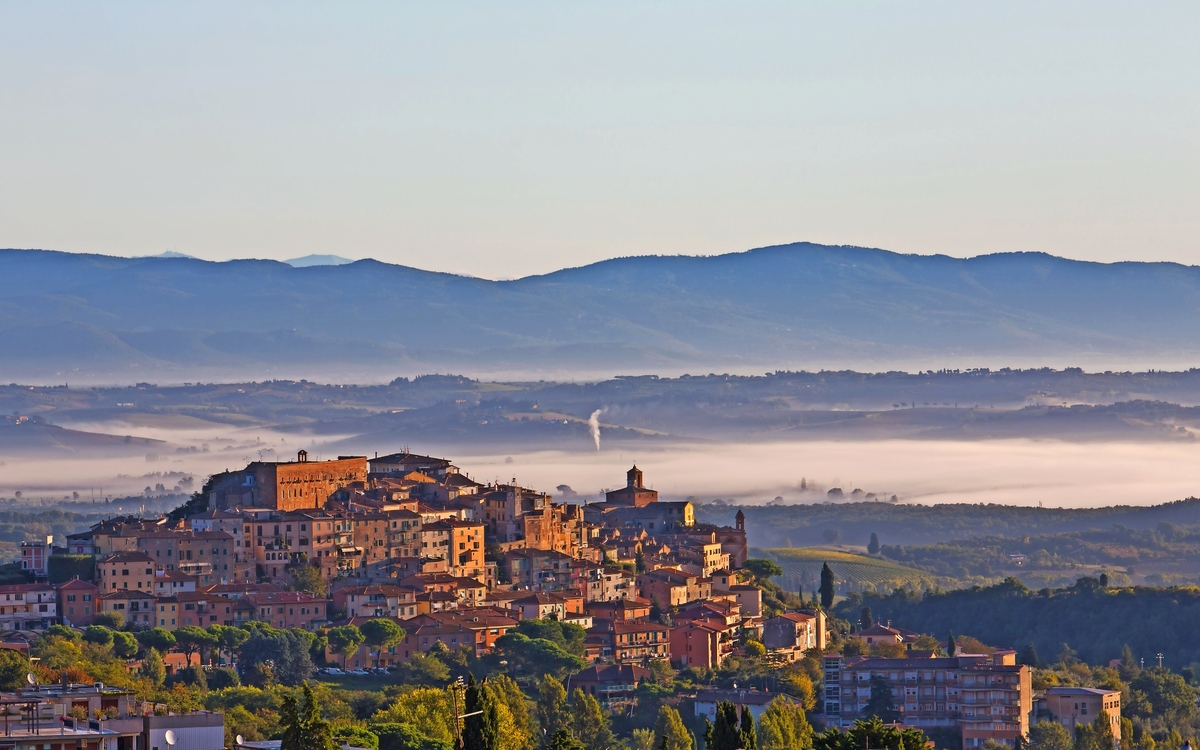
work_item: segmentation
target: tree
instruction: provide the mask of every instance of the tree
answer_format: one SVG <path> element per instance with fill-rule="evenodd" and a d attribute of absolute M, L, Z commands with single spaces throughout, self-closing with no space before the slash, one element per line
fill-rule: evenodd
<path fill-rule="evenodd" d="M 358 748 L 365 748 L 369 750 L 378 750 L 380 741 L 378 735 L 367 729 L 357 726 L 342 726 L 332 731 L 332 736 L 337 746 L 347 745 Z"/>
<path fill-rule="evenodd" d="M 718 703 L 715 718 L 710 735 L 707 739 L 707 750 L 738 750 L 743 747 L 740 721 L 736 707 L 730 702 L 723 701 Z"/>
<path fill-rule="evenodd" d="M 875 624 L 870 607 L 863 607 L 860 613 L 860 618 L 859 623 L 861 629 L 870 628 Z"/>
<path fill-rule="evenodd" d="M 875 675 L 870 680 L 870 696 L 863 713 L 868 717 L 875 717 L 889 723 L 894 721 L 898 717 L 892 692 L 883 676 Z"/>
<path fill-rule="evenodd" d="M 280 722 L 283 729 L 281 750 L 335 750 L 336 745 L 333 739 L 330 724 L 321 718 L 319 705 L 311 687 L 305 682 L 302 688 L 302 695 L 299 701 L 293 695 L 287 695 L 283 699 L 280 711 Z"/>
<path fill-rule="evenodd" d="M 236 652 L 249 639 L 251 634 L 247 631 L 237 627 L 227 626 L 209 626 L 209 633 L 216 636 L 218 640 L 218 647 L 220 651 L 231 655 Z"/>
<path fill-rule="evenodd" d="M 747 706 L 742 706 L 741 710 L 739 734 L 741 742 L 740 747 L 746 750 L 757 750 L 757 735 L 752 714 Z"/>
<path fill-rule="evenodd" d="M 467 750 L 499 750 L 501 743 L 501 737 L 495 702 L 489 694 L 485 684 L 476 682 L 472 676 L 468 684 L 465 697 L 465 714 L 473 714 L 463 720 L 462 745 Z"/>
<path fill-rule="evenodd" d="M 528 701 L 523 691 L 516 681 L 505 675 L 501 674 L 488 677 L 487 688 L 497 707 L 498 724 L 502 737 L 502 747 L 506 750 L 532 750 L 538 729 L 536 721 L 529 711 Z"/>
<path fill-rule="evenodd" d="M 185 626 L 177 629 L 174 634 L 178 646 L 184 650 L 188 663 L 190 663 L 191 654 L 196 653 L 200 656 L 200 661 L 204 662 L 204 649 L 217 646 L 217 640 L 206 630 L 197 626 Z"/>
<path fill-rule="evenodd" d="M 113 654 L 117 657 L 124 659 L 130 659 L 137 655 L 140 646 L 132 633 L 117 631 L 112 633 Z"/>
<path fill-rule="evenodd" d="M 947 654 L 950 658 L 956 656 L 957 652 L 957 645 L 955 637 L 952 631 L 950 631 L 947 640 Z"/>
<path fill-rule="evenodd" d="M 662 750 L 692 750 L 693 738 L 676 709 L 664 704 L 660 706 L 653 733 L 654 739 L 653 747 Z"/>
<path fill-rule="evenodd" d="M 927 739 L 921 730 L 912 728 L 902 729 L 886 724 L 877 717 L 868 720 L 857 720 L 849 730 L 843 732 L 835 727 L 813 737 L 813 750 L 862 750 L 862 748 L 886 748 L 890 750 L 925 750 Z"/>
<path fill-rule="evenodd" d="M 56 636 L 66 638 L 70 640 L 76 640 L 80 637 L 78 633 L 65 625 L 59 624 L 53 624 L 45 632 L 45 636 Z"/>
<path fill-rule="evenodd" d="M 807 720 L 804 707 L 781 696 L 773 700 L 760 716 L 758 727 L 758 745 L 761 750 L 804 750 L 812 746 L 813 730 Z"/>
<path fill-rule="evenodd" d="M 166 677 L 166 670 L 160 652 L 153 648 L 148 648 L 144 657 L 142 671 L 143 675 L 150 679 L 156 685 L 162 685 Z"/>
<path fill-rule="evenodd" d="M 548 736 L 545 745 L 545 750 L 585 750 L 585 746 L 577 739 L 565 728 L 560 728 Z"/>
<path fill-rule="evenodd" d="M 827 563 L 823 563 L 821 574 L 821 581 L 819 589 L 822 609 L 828 610 L 832 607 L 835 596 L 835 584 L 834 575 Z"/>
<path fill-rule="evenodd" d="M 1144 694 L 1154 714 L 1162 716 L 1170 723 L 1176 723 L 1189 717 L 1195 708 L 1195 693 L 1180 676 L 1165 668 L 1153 667 L 1140 672 L 1130 683 L 1131 690 Z"/>
<path fill-rule="evenodd" d="M 1022 648 L 1018 658 L 1018 663 L 1024 665 L 1030 666 L 1032 668 L 1036 668 L 1039 664 L 1038 656 L 1035 645 L 1031 642 L 1027 642 Z"/>
<path fill-rule="evenodd" d="M 754 576 L 756 580 L 765 581 L 772 577 L 781 576 L 783 572 L 782 568 L 773 560 L 762 558 L 752 558 L 745 561 L 742 568 L 748 571 Z"/>
<path fill-rule="evenodd" d="M 140 631 L 136 634 L 136 638 L 143 647 L 155 650 L 159 652 L 165 652 L 177 644 L 176 637 L 169 631 L 160 627 L 157 627 Z"/>
<path fill-rule="evenodd" d="M 403 641 L 407 634 L 405 630 L 391 619 L 379 618 L 364 623 L 360 630 L 366 643 L 374 647 L 381 652 Z"/>
<path fill-rule="evenodd" d="M 121 612 L 113 611 L 95 613 L 93 617 L 93 625 L 102 626 L 115 630 L 119 629 L 124 626 L 125 622 L 124 616 Z"/>
<path fill-rule="evenodd" d="M 215 690 L 238 687 L 241 685 L 240 679 L 236 671 L 231 668 L 225 667 L 210 670 L 207 680 L 210 689 Z"/>
<path fill-rule="evenodd" d="M 88 627 L 85 631 L 83 637 L 84 641 L 91 644 L 102 647 L 106 647 L 111 645 L 113 641 L 113 631 L 106 627 L 93 625 Z"/>
<path fill-rule="evenodd" d="M 870 539 L 867 549 L 869 554 L 873 556 L 879 554 L 880 550 L 880 543 L 876 532 L 871 532 Z"/>
<path fill-rule="evenodd" d="M 547 737 L 553 735 L 566 724 L 566 692 L 561 682 L 552 675 L 547 674 L 542 677 L 539 687 L 536 714 L 540 726 Z"/>
<path fill-rule="evenodd" d="M 13 691 L 26 686 L 26 676 L 30 670 L 30 663 L 27 656 L 13 649 L 0 649 L 0 690 Z"/>
<path fill-rule="evenodd" d="M 250 636 L 238 651 L 238 665 L 242 679 L 245 683 L 258 685 L 267 684 L 276 678 L 285 685 L 298 685 L 313 675 L 314 669 L 309 650 L 309 641 L 292 630 L 277 630 L 256 622 Z"/>
<path fill-rule="evenodd" d="M 1075 750 L 1113 750 L 1114 740 L 1112 728 L 1109 723 L 1109 717 L 1106 712 L 1101 711 L 1090 725 L 1082 723 L 1077 724 L 1076 729 Z"/>
<path fill-rule="evenodd" d="M 555 642 L 541 638 L 533 639 L 519 632 L 511 632 L 496 639 L 496 645 L 504 654 L 513 666 L 523 667 L 530 671 L 537 670 L 558 675 L 578 671 L 586 666 L 585 660 L 566 651 Z"/>
<path fill-rule="evenodd" d="M 379 737 L 379 750 L 452 750 L 452 744 L 449 740 L 445 740 L 429 737 L 410 724 L 390 723 L 372 723 L 369 728 Z"/>
<path fill-rule="evenodd" d="M 571 708 L 571 728 L 586 750 L 609 750 L 616 742 L 607 718 L 596 699 L 577 688 L 572 695 Z"/>
<path fill-rule="evenodd" d="M 655 734 L 652 729 L 640 728 L 632 729 L 630 750 L 655 750 Z"/>
<path fill-rule="evenodd" d="M 327 635 L 330 649 L 334 653 L 342 656 L 344 668 L 346 665 L 346 660 L 355 654 L 364 639 L 362 632 L 355 625 L 345 625 L 331 628 Z"/>
<path fill-rule="evenodd" d="M 314 565 L 306 562 L 287 567 L 294 578 L 293 590 L 320 597 L 324 596 L 328 589 L 327 583 L 322 576 L 319 565 Z"/>
<path fill-rule="evenodd" d="M 1030 727 L 1029 738 L 1031 750 L 1073 750 L 1074 742 L 1068 730 L 1059 723 L 1051 721 L 1042 721 Z"/>
<path fill-rule="evenodd" d="M 823 537 L 826 542 L 832 544 L 840 540 L 840 531 L 833 529 L 829 529 L 823 532 Z"/>

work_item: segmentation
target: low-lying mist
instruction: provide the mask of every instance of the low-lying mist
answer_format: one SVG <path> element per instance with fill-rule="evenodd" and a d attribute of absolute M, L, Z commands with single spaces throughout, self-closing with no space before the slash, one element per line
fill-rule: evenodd
<path fill-rule="evenodd" d="M 1200 494 L 1200 445 L 1193 443 L 1081 443 L 1022 439 L 967 441 L 904 440 L 657 444 L 633 446 L 601 442 L 599 451 L 530 450 L 408 443 L 412 451 L 446 456 L 477 480 L 512 481 L 557 495 L 560 484 L 570 487 L 575 500 L 595 501 L 603 490 L 623 485 L 626 470 L 636 462 L 663 499 L 721 500 L 746 504 L 844 502 L 871 499 L 909 503 L 985 503 L 1071 507 L 1156 504 Z M 115 457 L 58 454 L 44 458 L 0 455 L 0 496 L 59 501 L 77 491 L 81 498 L 136 495 L 161 483 L 169 493 L 185 474 L 194 477 L 190 490 L 198 489 L 210 473 L 239 467 L 252 460 L 289 460 L 303 447 L 313 459 L 334 457 L 337 438 L 275 433 L 260 427 L 237 429 L 219 426 L 183 430 L 104 422 L 71 427 L 119 434 L 130 432 L 168 442 L 145 456 Z M 405 448 L 401 443 L 373 446 L 381 455 Z"/>

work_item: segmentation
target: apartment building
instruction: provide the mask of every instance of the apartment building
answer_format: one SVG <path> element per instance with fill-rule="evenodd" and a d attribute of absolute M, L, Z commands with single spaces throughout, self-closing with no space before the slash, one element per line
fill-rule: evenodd
<path fill-rule="evenodd" d="M 1120 740 L 1120 728 L 1121 692 L 1116 690 L 1074 687 L 1049 687 L 1038 699 L 1035 711 L 1036 720 L 1047 720 L 1057 722 L 1073 733 L 1078 724 L 1092 724 L 1101 713 L 1105 714 L 1115 739 Z"/>
<path fill-rule="evenodd" d="M 156 571 L 160 565 L 144 551 L 127 551 L 109 554 L 97 561 L 98 585 L 103 593 L 120 589 L 128 589 L 153 591 L 156 578 Z"/>
<path fill-rule="evenodd" d="M 76 578 L 57 585 L 57 610 L 62 619 L 63 623 L 71 627 L 85 627 L 92 624 L 94 615 L 99 611 L 97 597 L 100 591 L 99 587 L 90 582 Z"/>
<path fill-rule="evenodd" d="M 42 630 L 57 622 L 57 593 L 53 585 L 46 583 L 35 583 L 31 584 L 13 584 L 0 586 L 0 630 Z"/>
<path fill-rule="evenodd" d="M 964 748 L 980 747 L 989 739 L 1013 747 L 1018 737 L 1027 735 L 1032 704 L 1031 674 L 1029 667 L 1015 664 L 1015 652 L 1004 650 L 990 656 L 980 656 L 888 659 L 877 657 L 854 657 L 847 660 L 840 655 L 827 655 L 824 660 L 825 686 L 824 721 L 831 726 L 848 726 L 862 716 L 870 696 L 872 678 L 882 678 L 891 690 L 900 721 L 916 728 L 953 727 L 961 729 Z"/>

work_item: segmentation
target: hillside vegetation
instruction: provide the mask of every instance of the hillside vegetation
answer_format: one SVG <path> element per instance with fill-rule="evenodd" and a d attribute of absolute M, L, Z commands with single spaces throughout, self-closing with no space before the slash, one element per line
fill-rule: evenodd
<path fill-rule="evenodd" d="M 1194 626 L 1200 616 L 1200 587 L 1145 588 L 1104 588 L 1096 578 L 1085 577 L 1069 588 L 1032 590 L 1014 578 L 993 586 L 949 591 L 916 592 L 900 590 L 887 595 L 853 593 L 834 608 L 839 616 L 856 620 L 862 607 L 869 606 L 876 620 L 891 620 L 895 625 L 925 633 L 969 635 L 994 646 L 1020 649 L 1031 642 L 1041 658 L 1048 661 L 1057 660 L 1066 647 L 1087 663 L 1102 664 L 1120 657 L 1123 645 L 1129 645 L 1136 657 L 1144 657 L 1149 665 L 1156 653 L 1164 653 L 1167 665 L 1176 669 L 1200 661 L 1200 631 Z"/>
<path fill-rule="evenodd" d="M 923 587 L 936 585 L 937 577 L 923 571 L 878 558 L 821 548 L 770 548 L 753 550 L 752 555 L 766 557 L 778 563 L 784 572 L 778 581 L 785 590 L 811 593 L 818 588 L 822 566 L 827 563 L 835 574 L 837 591 L 845 595 L 853 591 L 889 591 L 902 587 Z"/>

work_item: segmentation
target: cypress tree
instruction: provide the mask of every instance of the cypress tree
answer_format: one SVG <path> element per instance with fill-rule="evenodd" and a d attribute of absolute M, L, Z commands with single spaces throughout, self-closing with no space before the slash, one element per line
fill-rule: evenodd
<path fill-rule="evenodd" d="M 498 723 L 497 707 L 488 692 L 484 683 L 476 683 L 472 675 L 467 687 L 464 713 L 477 713 L 464 719 L 462 739 L 464 750 L 498 750 L 501 740 Z"/>
<path fill-rule="evenodd" d="M 834 586 L 835 584 L 834 575 L 827 563 L 823 563 L 821 572 L 820 595 L 822 608 L 827 610 L 831 608 L 834 602 L 835 592 Z"/>
<path fill-rule="evenodd" d="M 957 647 L 953 633 L 951 630 L 948 635 L 947 646 L 947 652 L 948 656 L 953 657 L 957 654 Z"/>
<path fill-rule="evenodd" d="M 748 707 L 743 706 L 741 712 L 741 724 L 740 731 L 741 743 L 740 747 L 746 750 L 757 750 L 757 738 L 753 716 Z"/>
<path fill-rule="evenodd" d="M 572 729 L 587 750 L 609 750 L 616 742 L 607 718 L 596 699 L 577 688 L 572 694 L 571 715 Z M 474 750 L 469 747 L 465 750 Z"/>
<path fill-rule="evenodd" d="M 568 722 L 566 692 L 562 683 L 552 675 L 546 674 L 543 678 L 540 685 L 536 711 L 538 720 L 545 737 L 550 738 Z"/>
<path fill-rule="evenodd" d="M 730 702 L 722 701 L 717 705 L 716 720 L 711 733 L 711 739 L 708 744 L 708 750 L 739 750 L 742 746 L 742 740 L 740 723 L 737 708 Z"/>
<path fill-rule="evenodd" d="M 871 555 L 878 555 L 880 551 L 880 545 L 878 537 L 876 533 L 872 531 L 868 547 L 868 553 Z"/>

